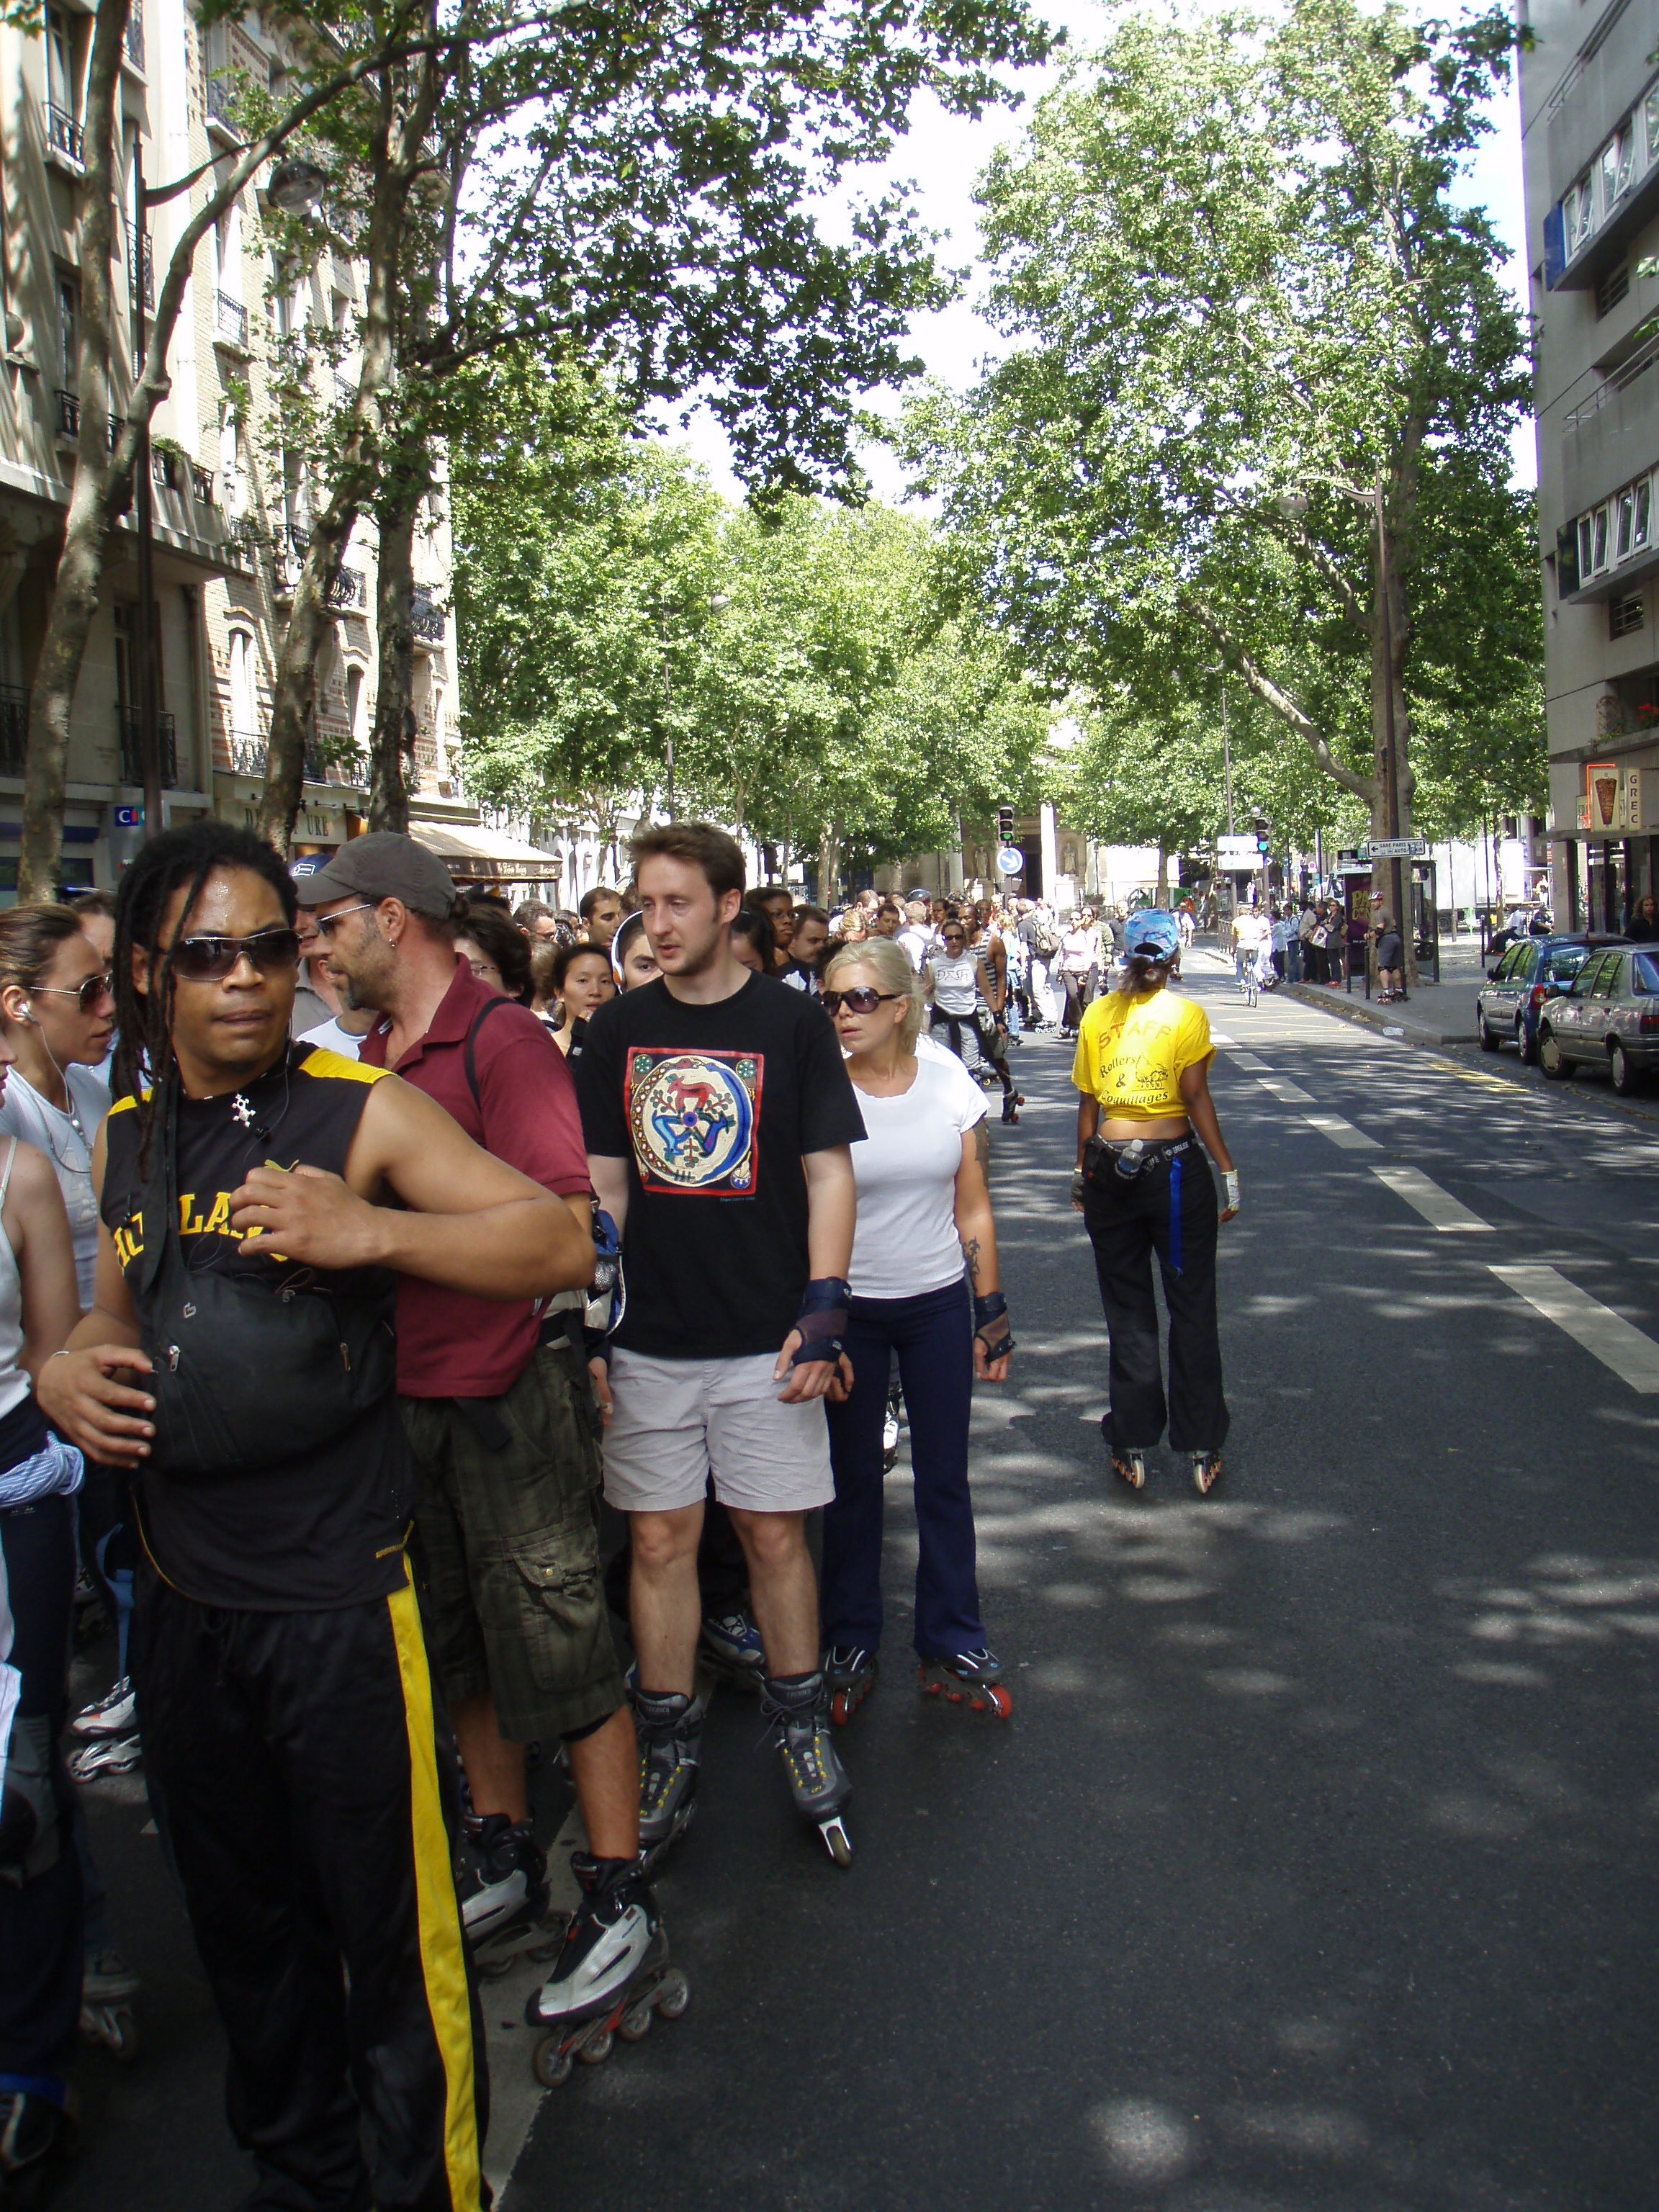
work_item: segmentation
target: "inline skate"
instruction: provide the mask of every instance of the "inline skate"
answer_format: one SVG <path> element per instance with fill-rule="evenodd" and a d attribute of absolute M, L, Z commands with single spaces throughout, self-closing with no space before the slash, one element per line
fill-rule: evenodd
<path fill-rule="evenodd" d="M 830 1693 L 831 1720 L 837 1728 L 845 1726 L 875 1686 L 879 1669 L 878 1656 L 860 1647 L 836 1645 L 830 1650 L 824 1659 L 824 1676 Z"/>
<path fill-rule="evenodd" d="M 742 1609 L 724 1614 L 704 1616 L 700 1632 L 703 1652 L 716 1674 L 738 1686 L 756 1689 L 765 1674 L 765 1655 L 760 1632 L 751 1615 Z"/>
<path fill-rule="evenodd" d="M 925 1695 L 941 1696 L 951 1704 L 965 1704 L 975 1711 L 988 1711 L 1006 1719 L 1012 1711 L 1011 1696 L 1003 1683 L 1000 1662 L 987 1647 L 973 1651 L 922 1658 L 919 1682 Z"/>
<path fill-rule="evenodd" d="M 1200 1451 L 1191 1454 L 1192 1473 L 1194 1485 L 1200 1495 L 1208 1497 L 1223 1472 L 1221 1457 L 1218 1451 Z"/>
<path fill-rule="evenodd" d="M 702 1700 L 678 1693 L 653 1694 L 635 1687 L 632 1693 L 641 1761 L 640 1802 L 640 1860 L 641 1874 L 648 1876 L 685 1831 L 694 1816 L 704 1714 Z"/>
<path fill-rule="evenodd" d="M 550 1895 L 544 1858 L 529 1821 L 515 1824 L 505 1814 L 466 1814 L 461 1823 L 470 1860 L 458 1885 L 464 1933 L 473 1951 L 476 1971 L 487 1980 L 506 1973 L 515 1954 L 538 1926 L 547 1911 Z"/>
<path fill-rule="evenodd" d="M 762 1712 L 773 1727 L 771 1740 L 780 1753 L 797 1811 L 817 1828 L 838 1867 L 852 1864 L 852 1847 L 841 1812 L 851 1793 L 851 1785 L 834 1749 L 828 1718 L 830 1699 L 823 1669 L 806 1674 L 767 1678 L 762 1691 Z"/>
<path fill-rule="evenodd" d="M 1147 1466 L 1146 1452 L 1142 1448 L 1119 1447 L 1114 1443 L 1110 1431 L 1110 1413 L 1102 1417 L 1101 1430 L 1109 1454 L 1113 1470 L 1128 1486 L 1136 1491 L 1143 1490 L 1146 1483 Z"/>
<path fill-rule="evenodd" d="M 63 2162 L 75 2152 L 76 2125 L 62 2102 L 33 2088 L 0 2091 L 0 2203 L 20 2212 L 47 2203 L 63 2172 Z"/>
<path fill-rule="evenodd" d="M 138 2056 L 141 2039 L 131 2002 L 142 1986 L 140 1977 L 128 1968 L 118 1953 L 108 1948 L 99 1953 L 88 1953 L 84 1962 L 79 2028 L 83 2038 L 101 2045 L 123 2063 L 133 2063 Z"/>
<path fill-rule="evenodd" d="M 609 2056 L 615 2034 L 634 2043 L 648 2033 L 655 2013 L 678 2020 L 689 2002 L 690 1984 L 684 1972 L 670 1966 L 668 1939 L 652 1891 L 637 1861 L 599 1860 L 580 1850 L 572 1855 L 571 1867 L 584 1895 L 567 1925 L 552 1976 L 526 2002 L 526 2024 L 545 2032 L 532 2056 L 536 2078 L 547 2088 L 566 2081 L 576 2060 L 595 2065 Z"/>

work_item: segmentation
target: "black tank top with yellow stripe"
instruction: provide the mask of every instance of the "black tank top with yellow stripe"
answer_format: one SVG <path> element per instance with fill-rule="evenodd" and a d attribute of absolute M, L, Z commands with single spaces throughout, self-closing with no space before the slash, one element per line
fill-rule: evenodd
<path fill-rule="evenodd" d="M 173 1480 L 163 1466 L 144 1467 L 135 1487 L 146 1548 L 159 1571 L 185 1595 L 204 1604 L 260 1610 L 323 1610 L 379 1597 L 405 1585 L 402 1546 L 412 1505 L 413 1476 L 393 1392 L 326 1445 L 252 1472 L 228 1467 L 220 1480 Z M 234 1094 L 178 1103 L 177 1165 L 179 1243 L 187 1267 L 207 1268 L 246 1242 L 230 1224 L 230 1198 L 252 1168 L 269 1163 L 342 1173 L 371 1086 L 385 1073 L 316 1047 L 295 1045 L 264 1075 Z M 139 1162 L 139 1117 L 132 1098 L 118 1101 L 106 1122 L 107 1160 L 100 1209 L 149 1339 L 139 1287 L 147 1228 L 143 1215 L 147 1176 Z"/>

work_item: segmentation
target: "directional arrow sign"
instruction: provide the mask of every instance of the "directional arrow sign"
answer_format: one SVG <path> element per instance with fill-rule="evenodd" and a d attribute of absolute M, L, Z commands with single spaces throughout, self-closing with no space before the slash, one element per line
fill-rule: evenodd
<path fill-rule="evenodd" d="M 1427 840 L 1419 836 L 1401 838 L 1362 840 L 1359 848 L 1360 859 L 1371 861 L 1401 859 L 1425 859 L 1428 855 Z"/>

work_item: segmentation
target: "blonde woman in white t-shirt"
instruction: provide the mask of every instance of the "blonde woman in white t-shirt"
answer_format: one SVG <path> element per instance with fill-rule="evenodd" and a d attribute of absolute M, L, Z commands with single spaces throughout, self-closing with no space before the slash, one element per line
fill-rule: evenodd
<path fill-rule="evenodd" d="M 836 1024 L 867 1133 L 851 1150 L 858 1196 L 846 1346 L 855 1379 L 845 1403 L 827 1407 L 836 1497 L 825 1510 L 820 1604 L 833 1719 L 843 1724 L 874 1683 L 882 1627 L 883 1425 L 890 1358 L 896 1352 L 909 1423 L 920 1548 L 915 1594 L 915 1642 L 925 1692 L 1006 1717 L 1011 1702 L 979 1615 L 967 1437 L 973 1380 L 1003 1382 L 1013 1342 L 999 1279 L 994 1225 L 984 1170 L 989 1148 L 982 1095 L 957 1060 L 937 1051 L 918 1054 L 921 987 L 900 946 L 878 939 L 836 955 L 824 974 L 823 1002 Z"/>

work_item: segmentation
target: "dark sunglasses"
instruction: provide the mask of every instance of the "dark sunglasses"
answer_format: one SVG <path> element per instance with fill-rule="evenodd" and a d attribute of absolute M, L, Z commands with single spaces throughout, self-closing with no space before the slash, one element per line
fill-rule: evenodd
<path fill-rule="evenodd" d="M 854 1014 L 865 1015 L 872 1012 L 879 1004 L 898 1000 L 908 994 L 881 993 L 871 987 L 855 987 L 844 991 L 830 990 L 821 993 L 822 1004 L 832 1017 L 843 1004 Z"/>
<path fill-rule="evenodd" d="M 112 971 L 106 970 L 102 973 L 88 976 L 77 987 L 52 987 L 41 985 L 32 987 L 37 991 L 45 991 L 52 995 L 67 995 L 76 998 L 82 1013 L 90 1013 L 102 998 L 111 994 L 112 984 Z"/>
<path fill-rule="evenodd" d="M 194 935 L 176 940 L 169 951 L 175 975 L 193 981 L 222 981 L 230 976 L 244 954 L 261 975 L 296 969 L 301 954 L 298 932 L 291 927 L 275 927 L 244 938 L 218 934 Z"/>

